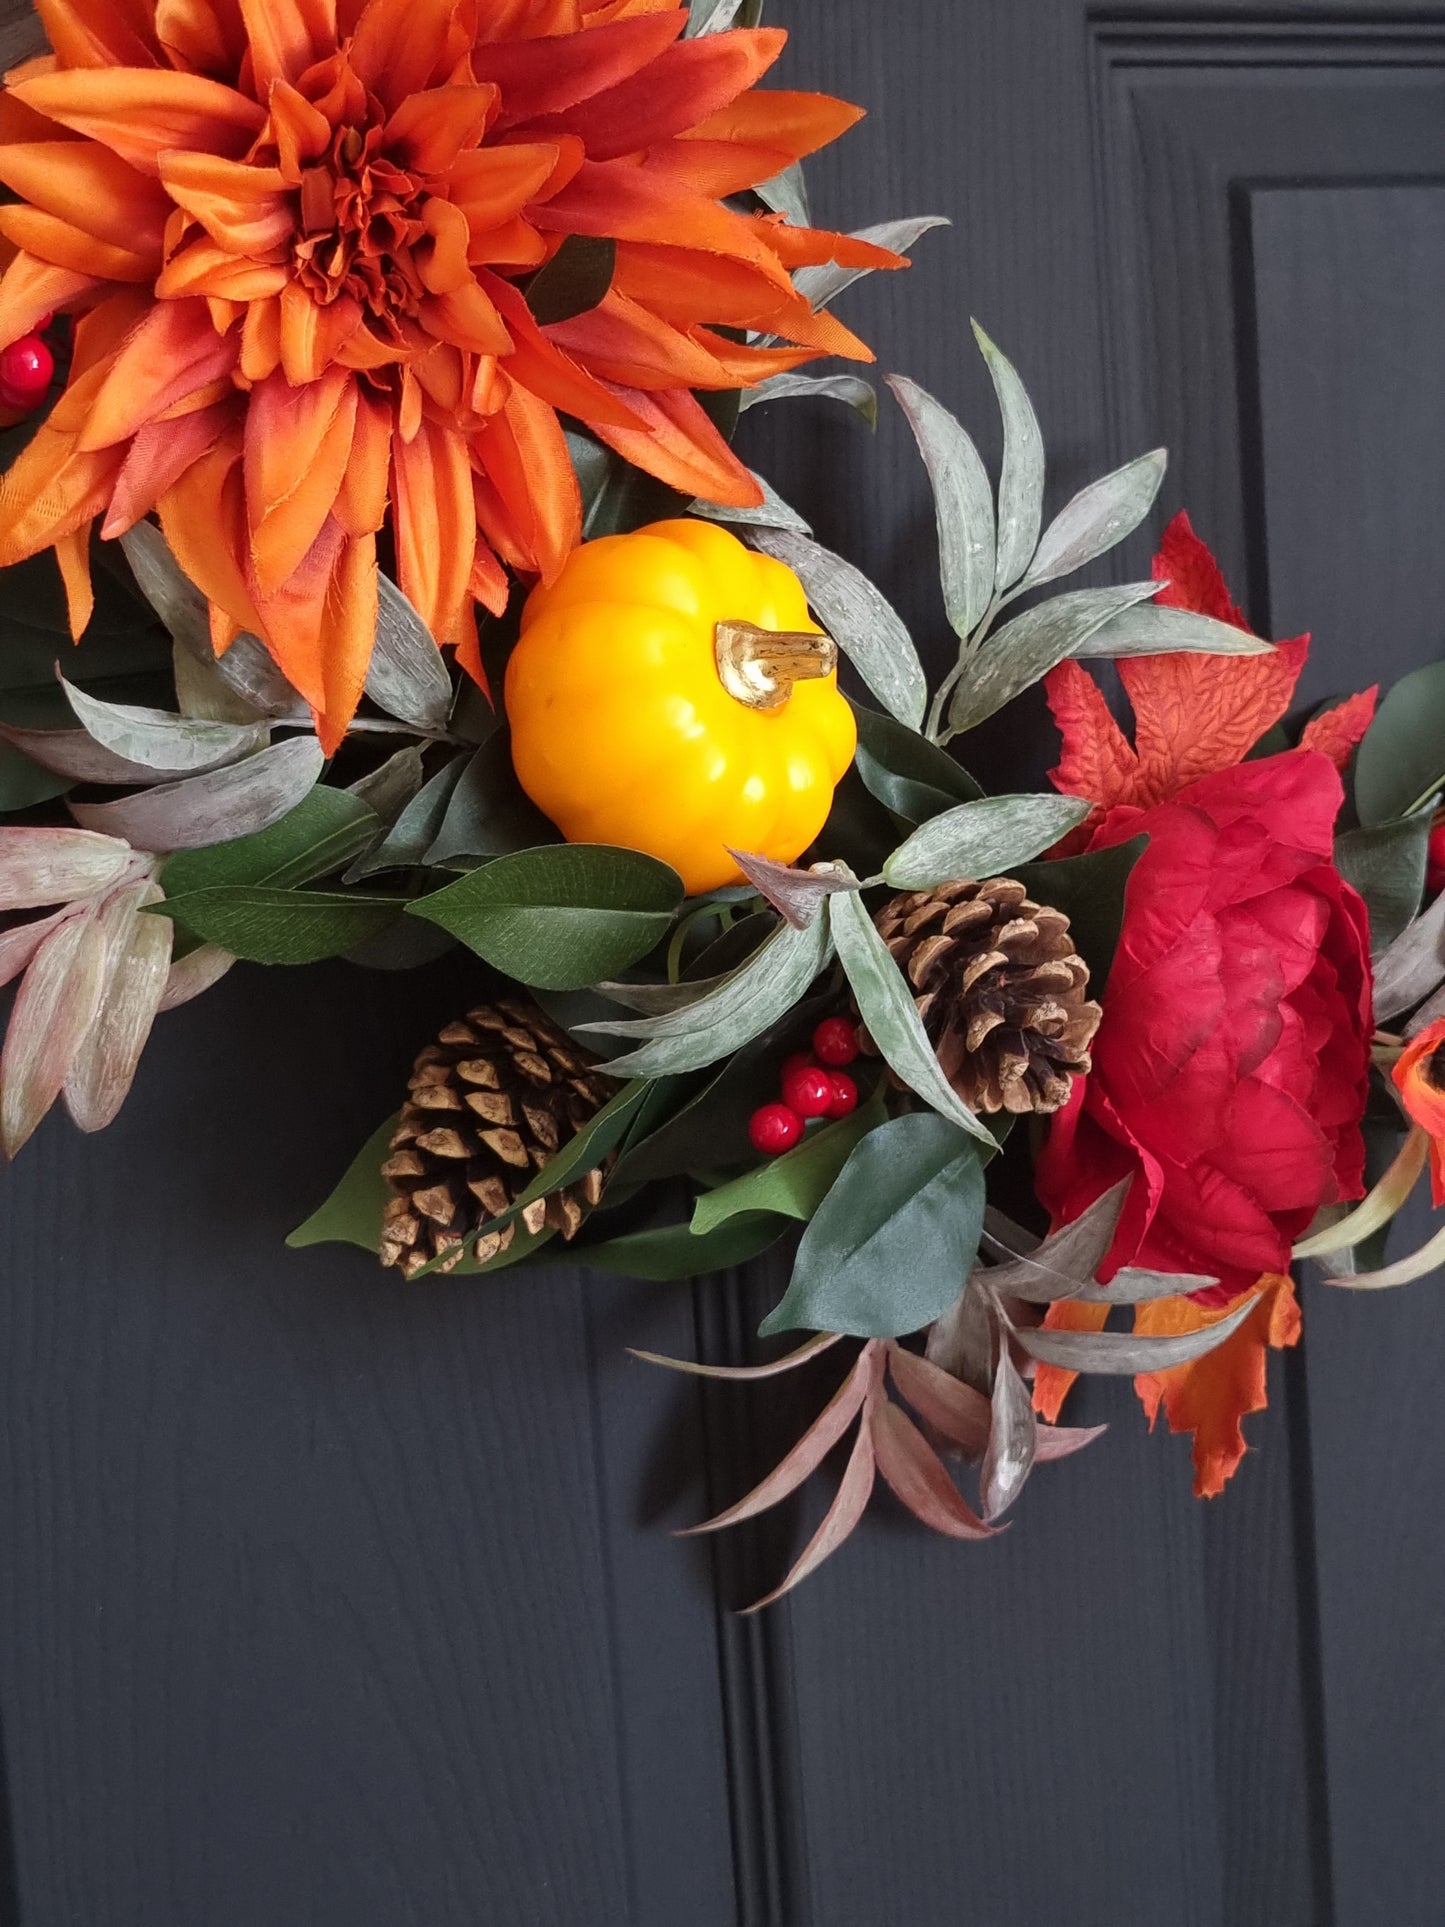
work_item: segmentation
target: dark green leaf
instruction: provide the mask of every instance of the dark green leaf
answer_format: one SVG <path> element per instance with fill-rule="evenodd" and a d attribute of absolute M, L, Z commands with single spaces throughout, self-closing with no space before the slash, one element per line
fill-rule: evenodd
<path fill-rule="evenodd" d="M 932 1112 L 919 1112 L 880 1125 L 860 1141 L 805 1232 L 785 1297 L 759 1328 L 764 1336 L 795 1329 L 833 1331 L 868 1337 L 899 1336 L 919 1329 L 944 1313 L 956 1299 L 974 1261 L 983 1219 L 984 1181 L 975 1146 L 959 1128 Z"/>
<path fill-rule="evenodd" d="M 612 283 L 616 259 L 616 244 L 613 239 L 573 233 L 567 235 L 552 258 L 531 277 L 524 290 L 526 302 L 535 319 L 542 325 L 560 323 L 595 308 L 604 299 Z"/>
<path fill-rule="evenodd" d="M 244 959 L 265 964 L 302 965 L 347 952 L 392 923 L 404 906 L 396 899 L 280 889 L 261 886 L 224 886 L 203 889 L 165 902 L 157 909 L 189 932 Z"/>
<path fill-rule="evenodd" d="M 1354 767 L 1355 800 L 1361 823 L 1370 826 L 1409 814 L 1445 783 L 1445 661 L 1436 661 L 1405 675 L 1389 689 L 1356 753 Z"/>
<path fill-rule="evenodd" d="M 1018 865 L 1012 872 L 1036 901 L 1059 909 L 1070 918 L 1072 942 L 1090 968 L 1090 995 L 1098 1000 L 1106 985 L 1123 918 L 1126 890 L 1130 872 L 1148 844 L 1146 834 L 1112 848 L 1053 861 Z"/>
<path fill-rule="evenodd" d="M 71 787 L 71 779 L 40 767 L 9 742 L 0 742 L 0 813 L 8 813 L 25 809 L 63 794 Z"/>
<path fill-rule="evenodd" d="M 1411 815 L 1346 832 L 1335 839 L 1335 861 L 1340 874 L 1360 893 L 1369 912 L 1372 953 L 1378 954 L 1402 932 L 1418 913 L 1424 896 L 1429 842 L 1433 812 L 1425 807 Z"/>
<path fill-rule="evenodd" d="M 898 841 L 898 822 L 865 786 L 857 765 L 848 769 L 834 791 L 828 819 L 811 849 L 805 853 L 802 861 L 824 860 L 845 862 L 859 877 L 875 874 Z M 939 808 L 951 807 L 951 799 L 944 799 Z"/>
<path fill-rule="evenodd" d="M 634 530 L 654 521 L 683 514 L 690 499 L 637 469 L 574 424 L 568 423 L 564 430 L 583 500 L 583 533 L 586 540 Z"/>
<path fill-rule="evenodd" d="M 979 800 L 984 793 L 969 773 L 946 751 L 929 742 L 922 734 L 891 716 L 853 704 L 859 739 L 855 759 L 858 773 L 869 792 L 893 812 L 911 822 L 920 823 L 962 802 Z"/>
<path fill-rule="evenodd" d="M 766 1211 L 806 1221 L 812 1217 L 837 1178 L 855 1144 L 886 1117 L 886 1107 L 881 1090 L 849 1117 L 811 1130 L 794 1148 L 703 1194 L 696 1203 L 691 1223 L 694 1235 L 703 1235 L 733 1217 L 746 1212 Z"/>
<path fill-rule="evenodd" d="M 471 759 L 464 751 L 432 776 L 407 804 L 387 834 L 375 847 L 364 852 L 346 873 L 347 883 L 390 870 L 421 867 L 440 830 L 454 793 Z"/>
<path fill-rule="evenodd" d="M 379 825 L 374 812 L 360 798 L 348 791 L 317 785 L 293 809 L 264 831 L 197 850 L 179 852 L 168 859 L 161 874 L 168 897 L 180 897 L 221 886 L 266 885 L 278 890 L 291 888 L 339 870 L 376 835 Z"/>
<path fill-rule="evenodd" d="M 530 849 L 503 856 L 408 906 L 410 912 L 440 924 L 495 967 L 524 983 L 560 990 L 580 988 L 612 976 L 636 962 L 664 935 L 683 896 L 682 882 L 668 866 L 638 852 L 597 845 L 567 844 Z"/>
<path fill-rule="evenodd" d="M 707 1236 L 692 1236 L 686 1224 L 664 1226 L 624 1235 L 573 1252 L 576 1263 L 645 1280 L 671 1282 L 745 1264 L 777 1241 L 789 1227 L 789 1220 L 763 1212 L 732 1218 Z"/>
<path fill-rule="evenodd" d="M 297 1248 L 325 1242 L 348 1242 L 374 1253 L 379 1250 L 382 1214 L 386 1201 L 392 1194 L 380 1170 L 389 1153 L 390 1141 L 399 1125 L 399 1113 L 390 1117 L 370 1136 L 326 1201 L 285 1239 L 288 1247 Z"/>
<path fill-rule="evenodd" d="M 536 847 L 559 838 L 555 827 L 531 802 L 519 784 L 512 765 L 509 734 L 501 728 L 476 750 L 457 781 L 435 838 L 424 854 L 426 865 L 441 868 L 467 868 L 480 861 Z"/>

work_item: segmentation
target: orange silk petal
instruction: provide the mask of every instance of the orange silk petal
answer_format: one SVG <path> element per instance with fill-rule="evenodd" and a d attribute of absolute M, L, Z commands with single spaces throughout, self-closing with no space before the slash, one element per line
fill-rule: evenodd
<path fill-rule="evenodd" d="M 1356 694 L 1310 720 L 1301 735 L 1299 747 L 1323 753 L 1341 773 L 1346 769 L 1354 750 L 1373 721 L 1378 695 L 1378 684 Z"/>
<path fill-rule="evenodd" d="M 0 148 L 0 180 L 36 208 L 128 253 L 159 253 L 169 204 L 157 185 L 104 147 L 89 141 L 55 140 L 8 144 Z M 98 264 L 88 271 L 101 274 Z"/>
<path fill-rule="evenodd" d="M 635 76 L 593 97 L 567 116 L 567 129 L 581 137 L 592 160 L 605 161 L 633 153 L 690 129 L 747 90 L 776 62 L 786 41 L 786 33 L 777 29 L 748 29 L 686 40 L 670 46 Z"/>
<path fill-rule="evenodd" d="M 257 90 L 263 100 L 276 80 L 294 81 L 308 68 L 336 49 L 337 38 L 334 0 L 239 0 L 250 49 Z"/>
<path fill-rule="evenodd" d="M 95 275 L 60 268 L 20 252 L 12 261 L 0 281 L 0 346 L 8 345 L 32 330 L 46 314 L 55 312 L 101 284 Z"/>
<path fill-rule="evenodd" d="M 516 143 L 470 151 L 459 157 L 449 175 L 448 199 L 466 216 L 474 237 L 483 235 L 511 220 L 553 176 L 560 150 L 555 143 L 533 144 Z"/>
<path fill-rule="evenodd" d="M 317 733 L 324 751 L 330 756 L 339 748 L 363 692 L 375 634 L 378 611 L 378 573 L 375 537 L 369 535 L 347 540 L 334 567 L 332 581 L 326 597 L 322 636 L 325 706 L 316 716 Z"/>
<path fill-rule="evenodd" d="M 391 116 L 384 133 L 388 145 L 407 165 L 420 171 L 439 174 L 451 168 L 464 148 L 471 148 L 485 126 L 496 103 L 496 88 L 454 85 L 409 95 Z"/>
<path fill-rule="evenodd" d="M 863 117 L 864 109 L 825 94 L 769 89 L 765 92 L 745 93 L 713 115 L 690 127 L 685 139 L 706 142 L 722 142 L 743 146 L 752 145 L 784 151 L 790 160 L 800 159 L 833 141 Z"/>
<path fill-rule="evenodd" d="M 177 68 L 215 77 L 234 70 L 239 62 L 243 41 L 238 7 L 233 4 L 207 4 L 207 0 L 158 0 L 155 11 L 155 35 Z"/>
<path fill-rule="evenodd" d="M 112 281 L 150 283 L 159 264 L 159 251 L 142 254 L 101 241 L 58 217 L 28 205 L 18 203 L 0 206 L 0 234 L 29 254 L 77 274 L 96 274 Z"/>
<path fill-rule="evenodd" d="M 272 594 L 256 596 L 262 635 L 277 663 L 319 717 L 327 712 L 326 682 L 327 604 L 347 539 L 334 520 L 328 520 L 300 564 Z"/>
<path fill-rule="evenodd" d="M 351 295 L 342 295 L 328 306 L 319 306 L 303 288 L 292 282 L 280 294 L 280 344 L 282 365 L 287 379 L 296 385 L 317 379 L 358 331 L 362 317 L 360 303 Z"/>
<path fill-rule="evenodd" d="M 468 451 L 455 432 L 424 418 L 410 444 L 394 437 L 392 451 L 396 544 L 400 585 L 439 642 L 452 640 L 461 616 L 476 545 L 476 522 Z"/>
<path fill-rule="evenodd" d="M 681 8 L 594 29 L 583 36 L 570 33 L 571 21 L 552 30 L 566 38 L 505 39 L 522 29 L 508 26 L 500 7 L 488 6 L 477 26 L 487 43 L 474 48 L 470 62 L 475 79 L 498 82 L 503 100 L 499 127 L 569 109 L 639 72 L 679 36 L 687 21 Z"/>
<path fill-rule="evenodd" d="M 1057 1421 L 1064 1399 L 1079 1374 L 1074 1370 L 1040 1361 L 1036 1366 L 1033 1387 L 1033 1402 L 1036 1410 L 1051 1424 Z M 1091 1333 L 1102 1331 L 1110 1309 L 1109 1305 L 1062 1300 L 1050 1304 L 1044 1322 L 1045 1330 Z"/>
<path fill-rule="evenodd" d="M 1267 1403 L 1266 1351 L 1296 1344 L 1301 1331 L 1301 1314 L 1290 1277 L 1267 1273 L 1259 1282 L 1261 1301 L 1225 1343 L 1193 1362 L 1162 1372 L 1137 1376 L 1134 1382 L 1152 1428 L 1162 1405 L 1171 1433 L 1192 1432 L 1196 1497 L 1217 1496 L 1240 1463 L 1246 1448 L 1240 1420 L 1244 1415 L 1264 1409 Z M 1135 1307 L 1134 1331 L 1139 1335 L 1162 1336 L 1193 1332 L 1227 1317 L 1233 1306 L 1202 1306 L 1187 1298 L 1168 1298 Z"/>
<path fill-rule="evenodd" d="M 87 452 L 77 450 L 75 432 L 55 427 L 53 415 L 37 432 L 0 482 L 0 568 L 23 559 L 69 535 L 101 513 L 106 504 L 124 452 L 118 448 Z"/>
<path fill-rule="evenodd" d="M 231 372 L 239 355 L 239 336 L 217 336 L 204 302 L 188 300 L 161 303 L 149 311 L 120 348 L 102 387 L 88 411 L 79 445 L 99 449 L 123 440 L 188 395 Z"/>
<path fill-rule="evenodd" d="M 204 234 L 172 257 L 156 281 L 156 294 L 162 299 L 177 299 L 189 295 L 247 303 L 246 322 L 262 303 L 273 309 L 276 322 L 276 356 L 279 360 L 279 304 L 272 301 L 286 286 L 290 276 L 284 265 L 258 263 L 239 257 Z"/>
<path fill-rule="evenodd" d="M 392 427 L 390 411 L 383 402 L 358 390 L 356 414 L 347 469 L 337 495 L 334 513 L 348 536 L 356 537 L 380 531 L 387 509 Z"/>
<path fill-rule="evenodd" d="M 79 5 L 73 0 L 35 0 L 35 8 L 45 29 L 47 41 L 65 68 L 144 67 L 157 65 L 155 45 L 142 36 L 120 8 L 101 0 L 86 0 Z"/>
<path fill-rule="evenodd" d="M 636 389 L 623 389 L 620 396 L 644 422 L 641 429 L 621 429 L 589 418 L 586 423 L 595 435 L 627 460 L 685 494 L 730 506 L 758 506 L 763 499 L 760 487 L 729 446 L 692 394 L 682 389 L 651 394 Z"/>
<path fill-rule="evenodd" d="M 230 401 L 221 401 L 176 420 L 143 428 L 132 440 L 112 491 L 109 508 L 101 533 L 105 539 L 114 539 L 145 516 L 196 460 L 209 451 L 235 419 L 236 408 Z"/>
<path fill-rule="evenodd" d="M 182 568 L 205 594 L 240 629 L 262 634 L 264 625 L 235 558 L 247 554 L 248 539 L 239 441 L 227 437 L 207 451 L 160 497 L 158 508 L 162 531 Z M 320 685 L 315 686 L 315 700 L 321 701 Z"/>
<path fill-rule="evenodd" d="M 79 641 L 90 620 L 94 606 L 94 593 L 91 579 L 89 555 L 92 522 L 85 522 L 80 527 L 57 539 L 54 546 L 62 577 L 67 603 L 69 627 L 73 639 Z"/>
<path fill-rule="evenodd" d="M 699 341 L 686 335 L 626 296 L 611 290 L 596 307 L 548 328 L 548 338 L 605 380 L 627 386 L 651 389 L 685 387 L 713 389 L 736 385 L 729 374 Z"/>
<path fill-rule="evenodd" d="M 57 72 L 14 83 L 14 89 L 26 106 L 103 143 L 144 174 L 158 175 L 160 154 L 170 149 L 193 149 L 240 157 L 263 127 L 266 115 L 260 106 L 229 88 L 202 77 L 160 69 L 110 68 Z"/>
<path fill-rule="evenodd" d="M 244 467 L 247 508 L 251 531 L 251 556 L 256 586 L 261 595 L 273 595 L 308 554 L 332 511 L 349 463 L 357 406 L 357 387 L 349 372 L 333 366 L 317 381 L 295 389 L 278 373 L 253 390 L 245 424 Z"/>
<path fill-rule="evenodd" d="M 261 255 L 287 241 L 294 232 L 296 219 L 280 169 L 247 165 L 213 155 L 198 153 L 166 153 L 159 159 L 160 179 L 176 203 L 196 218 L 216 243 L 234 255 Z"/>
<path fill-rule="evenodd" d="M 555 411 L 522 388 L 514 386 L 501 412 L 491 418 L 474 442 L 478 457 L 496 495 L 492 503 L 483 489 L 476 504 L 495 545 L 519 568 L 539 571 L 545 581 L 552 581 L 581 536 L 581 500 L 575 472 Z"/>
<path fill-rule="evenodd" d="M 639 414 L 613 392 L 609 384 L 598 382 L 559 348 L 540 330 L 517 287 L 483 268 L 478 277 L 495 304 L 510 334 L 513 348 L 506 361 L 506 373 L 551 406 L 587 420 L 603 420 L 620 429 L 636 428 Z"/>

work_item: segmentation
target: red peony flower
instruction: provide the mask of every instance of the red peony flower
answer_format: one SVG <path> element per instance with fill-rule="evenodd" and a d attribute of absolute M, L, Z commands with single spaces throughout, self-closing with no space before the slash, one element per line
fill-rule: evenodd
<path fill-rule="evenodd" d="M 1195 1430 L 1200 1491 L 1218 1491 L 1244 1451 L 1238 1416 L 1263 1404 L 1263 1344 L 1294 1342 L 1298 1318 L 1286 1303 L 1291 1249 L 1321 1205 L 1360 1196 L 1372 1012 L 1367 912 L 1333 865 L 1333 831 L 1343 792 L 1339 772 L 1372 716 L 1372 690 L 1312 722 L 1299 749 L 1253 762 L 1240 760 L 1287 709 L 1309 644 L 1304 637 L 1254 657 L 1160 656 L 1120 664 L 1137 722 L 1131 746 L 1085 671 L 1071 662 L 1049 677 L 1049 698 L 1066 743 L 1056 785 L 1097 803 L 1085 848 L 1104 849 L 1146 832 L 1150 841 L 1132 873 L 1090 1073 L 1055 1120 L 1037 1167 L 1038 1193 L 1057 1223 L 1069 1222 L 1121 1178 L 1134 1178 L 1102 1278 L 1127 1265 L 1217 1277 L 1213 1289 L 1144 1309 L 1140 1331 L 1192 1329 L 1259 1284 L 1269 1302 L 1215 1355 L 1137 1383 L 1152 1417 L 1162 1401 L 1173 1428 Z M 1245 627 L 1208 552 L 1181 515 L 1169 529 L 1154 572 L 1170 580 L 1162 599 Z M 1041 1409 L 1056 1412 L 1070 1377 L 1041 1367 L 1037 1389 Z M 1103 1307 L 1054 1307 L 1053 1325 L 1103 1323 Z"/>

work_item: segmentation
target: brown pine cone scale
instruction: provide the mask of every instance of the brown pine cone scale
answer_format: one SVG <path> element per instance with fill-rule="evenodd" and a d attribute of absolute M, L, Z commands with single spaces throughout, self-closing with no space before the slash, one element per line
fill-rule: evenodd
<path fill-rule="evenodd" d="M 1069 1098 L 1073 1077 L 1090 1069 L 1089 1047 L 1102 1015 L 1099 1005 L 1085 998 L 1089 969 L 1073 948 L 1068 917 L 1059 910 L 1031 901 L 1024 885 L 1013 878 L 952 881 L 933 890 L 898 894 L 876 916 L 877 927 L 913 989 L 919 1012 L 947 1079 L 964 1103 L 976 1112 L 1047 1113 L 1059 1109 Z"/>
<path fill-rule="evenodd" d="M 571 1184 L 528 1204 L 517 1217 L 489 1234 L 484 1225 L 506 1213 L 539 1171 L 609 1101 L 616 1084 L 534 1004 L 507 999 L 446 1026 L 416 1059 L 400 1121 L 381 1172 L 394 1194 L 384 1209 L 381 1261 L 412 1277 L 435 1259 L 444 1272 L 461 1260 L 469 1236 L 478 1231 L 472 1255 L 483 1263 L 509 1248 L 519 1221 L 533 1235 L 549 1225 L 569 1241 L 601 1194 L 611 1158 Z"/>

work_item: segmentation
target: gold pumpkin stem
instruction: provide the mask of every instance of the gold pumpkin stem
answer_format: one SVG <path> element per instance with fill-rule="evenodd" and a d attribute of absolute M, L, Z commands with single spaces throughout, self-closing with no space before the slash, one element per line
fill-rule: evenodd
<path fill-rule="evenodd" d="M 772 631 L 747 622 L 724 620 L 715 624 L 715 653 L 719 677 L 729 694 L 747 706 L 766 712 L 786 704 L 797 681 L 826 678 L 837 669 L 837 645 L 824 633 Z"/>

